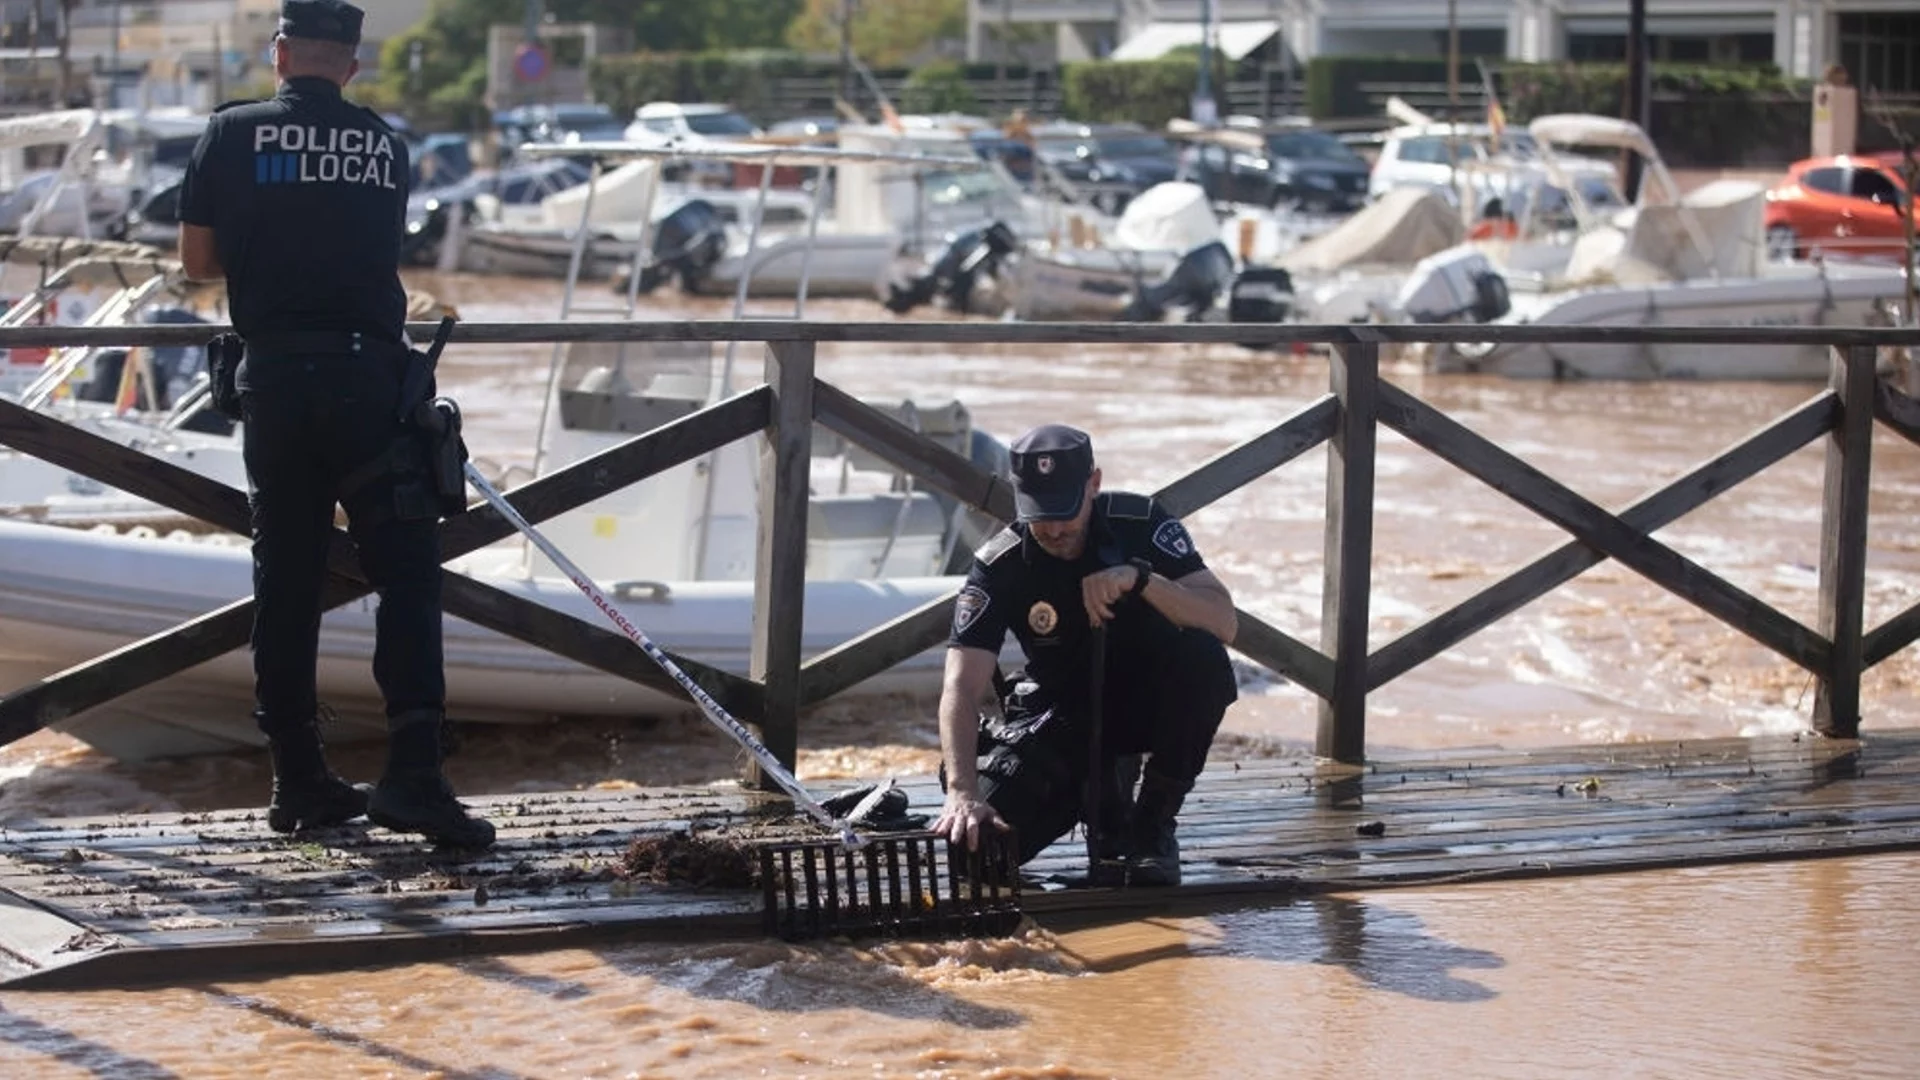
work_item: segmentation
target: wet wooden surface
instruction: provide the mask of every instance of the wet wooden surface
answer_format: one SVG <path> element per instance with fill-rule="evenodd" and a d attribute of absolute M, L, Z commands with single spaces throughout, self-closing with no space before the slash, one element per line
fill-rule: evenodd
<path fill-rule="evenodd" d="M 625 940 L 755 936 L 762 926 L 759 892 L 703 890 L 622 879 L 620 858 L 634 839 L 687 829 L 799 838 L 819 836 L 764 795 L 729 787 L 538 793 L 468 799 L 500 826 L 500 844 L 482 857 L 436 852 L 415 840 L 357 824 L 289 840 L 268 832 L 260 810 L 12 822 L 0 835 L 0 966 L 8 986 L 108 986 L 356 966 Z M 1187 880 L 1176 890 L 1092 890 L 1067 886 L 1084 868 L 1078 835 L 1064 838 L 1026 868 L 1026 910 L 1043 924 L 1209 905 L 1280 902 L 1306 892 L 1920 849 L 1920 731 L 1871 732 L 1861 741 L 1779 738 L 1475 753 L 1380 761 L 1362 770 L 1324 768 L 1307 759 L 1246 761 L 1210 767 L 1180 819 Z M 904 780 L 916 812 L 935 812 L 940 797 L 932 777 Z"/>

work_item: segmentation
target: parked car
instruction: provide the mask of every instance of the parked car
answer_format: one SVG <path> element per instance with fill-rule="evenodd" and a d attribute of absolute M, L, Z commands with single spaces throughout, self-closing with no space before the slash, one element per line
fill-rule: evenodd
<path fill-rule="evenodd" d="M 408 139 L 411 170 L 410 191 L 416 193 L 456 183 L 464 179 L 475 170 L 468 137 L 460 133 L 433 133 Z"/>
<path fill-rule="evenodd" d="M 1775 258 L 1805 257 L 1814 253 L 1901 260 L 1904 256 L 1906 206 L 1911 197 L 1895 169 L 1870 158 L 1840 156 L 1804 159 L 1790 166 L 1785 176 L 1767 193 L 1764 217 L 1768 255 Z"/>
<path fill-rule="evenodd" d="M 1366 202 L 1369 172 L 1366 162 L 1333 134 L 1309 127 L 1290 126 L 1270 131 L 1226 129 L 1197 140 L 1188 152 L 1187 172 L 1214 200 L 1317 212 L 1351 212 Z"/>
<path fill-rule="evenodd" d="M 1538 186 L 1545 170 L 1539 145 L 1527 131 L 1507 129 L 1497 137 L 1487 124 L 1425 124 L 1394 128 L 1384 134 L 1371 174 L 1369 193 L 1373 199 L 1399 187 L 1427 187 L 1457 204 L 1462 191 L 1471 191 L 1475 210 L 1483 209 L 1491 200 L 1498 199 L 1516 211 L 1520 193 Z M 1556 168 L 1577 185 L 1590 204 L 1607 205 L 1617 202 L 1617 166 L 1613 161 L 1566 153 L 1555 154 Z"/>
<path fill-rule="evenodd" d="M 624 137 L 624 128 L 618 117 L 605 105 L 589 103 L 561 103 L 563 104 L 522 106 L 496 114 L 495 119 L 503 160 L 521 145 L 531 142 L 550 143 L 574 142 L 619 141 Z"/>
<path fill-rule="evenodd" d="M 737 140 L 760 135 L 762 130 L 733 108 L 724 104 L 652 102 L 638 107 L 633 121 L 625 129 L 627 140 L 637 142 L 661 139 L 674 139 L 685 142 L 697 142 L 707 140 Z"/>
<path fill-rule="evenodd" d="M 834 141 L 840 122 L 838 118 L 830 115 L 797 117 L 777 122 L 767 129 L 767 134 L 785 139 L 803 139 L 809 142 L 830 143 Z"/>
<path fill-rule="evenodd" d="M 1081 124 L 1068 122 L 1039 125 L 1033 129 L 1035 153 L 1046 166 L 1086 193 L 1095 206 L 1110 214 L 1119 214 L 1132 198 L 1153 185 L 1174 180 L 1179 168 L 1179 151 L 1169 140 L 1136 124 Z"/>

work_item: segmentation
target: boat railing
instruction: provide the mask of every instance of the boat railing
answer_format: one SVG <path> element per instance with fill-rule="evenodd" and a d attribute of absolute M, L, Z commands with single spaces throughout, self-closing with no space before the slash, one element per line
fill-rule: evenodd
<path fill-rule="evenodd" d="M 1815 683 L 1810 725 L 1836 739 L 1859 736 L 1862 675 L 1920 638 L 1920 604 L 1868 627 L 1865 582 L 1875 426 L 1920 445 L 1920 397 L 1878 374 L 1884 351 L 1920 351 L 1920 331 L 1910 328 L 882 323 L 664 321 L 658 322 L 461 324 L 452 344 L 695 341 L 765 343 L 762 378 L 727 398 L 513 489 L 507 497 L 528 520 L 543 521 L 743 438 L 765 437 L 758 482 L 760 521 L 750 668 L 744 675 L 682 661 L 730 711 L 756 724 L 782 762 L 793 764 L 803 710 L 944 642 L 951 620 L 953 592 L 817 655 L 803 656 L 810 462 L 817 423 L 895 465 L 921 490 L 937 491 L 1005 522 L 1014 512 L 1010 482 L 817 375 L 821 343 L 864 342 L 911 346 L 1214 345 L 1329 345 L 1326 393 L 1273 419 L 1273 425 L 1163 484 L 1153 494 L 1173 514 L 1186 517 L 1322 445 L 1327 445 L 1322 625 L 1313 644 L 1243 609 L 1234 650 L 1309 691 L 1320 701 L 1316 753 L 1349 766 L 1365 763 L 1368 695 L 1603 562 L 1613 560 L 1803 669 Z M 1834 349 L 1830 378 L 1799 404 L 1629 505 L 1607 509 L 1381 373 L 1383 345 L 1492 341 L 1502 344 L 1825 345 Z M 1376 444 L 1383 431 L 1400 435 L 1566 532 L 1569 538 L 1523 567 L 1380 646 L 1370 646 Z M 1825 448 L 1816 620 L 1807 626 L 1656 538 L 1661 529 L 1815 443 Z M 0 744 L 246 645 L 253 602 L 247 597 L 0 698 Z M 0 442 L 239 534 L 249 525 L 244 493 L 1 400 Z M 674 685 L 614 631 L 510 595 L 466 574 L 446 572 L 442 580 L 446 613 L 672 694 Z M 197 344 L 224 327 L 134 326 L 0 328 L 0 348 Z M 442 554 L 449 560 L 512 535 L 512 526 L 483 504 L 441 523 Z M 326 604 L 341 605 L 370 591 L 343 530 L 329 548 Z"/>

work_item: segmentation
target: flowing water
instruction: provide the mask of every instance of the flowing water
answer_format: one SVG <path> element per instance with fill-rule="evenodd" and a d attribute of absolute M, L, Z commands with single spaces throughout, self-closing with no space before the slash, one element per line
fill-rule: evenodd
<path fill-rule="evenodd" d="M 1900 855 L 1329 897 L 1272 908 L 1080 930 L 1036 930 L 1010 943 L 806 949 L 760 944 L 625 948 L 125 993 L 6 995 L 0 1002 L 0 1076 L 292 1076 L 1515 1076 L 1913 1076 L 1920 1057 L 1920 856 Z M 1805 727 L 1813 693 L 1803 672 L 1609 562 L 1374 694 L 1367 733 L 1372 754 L 1785 732 Z M 1092 432 L 1108 487 L 1153 490 L 1324 394 L 1325 360 L 1220 347 L 913 348 L 823 345 L 818 374 L 863 398 L 962 399 L 978 426 L 1007 437 L 1034 423 L 1064 419 Z M 1428 375 L 1389 361 L 1388 377 L 1600 504 L 1618 509 L 1813 395 L 1812 385 L 1526 383 Z M 1395 435 L 1380 435 L 1372 632 L 1375 649 L 1565 540 L 1556 529 Z M 670 719 L 475 731 L 449 769 L 462 792 L 694 782 L 732 777 L 741 755 L 700 720 Z M 1188 518 L 1201 549 L 1244 607 L 1307 642 L 1319 639 L 1325 450 L 1313 452 Z M 1664 530 L 1659 539 L 1811 626 L 1815 618 L 1822 455 L 1815 445 Z M 47 732 L 0 750 L 0 818 L 259 804 L 267 787 L 260 755 L 122 766 Z M 826 707 L 803 721 L 799 773 L 810 782 L 931 770 L 938 758 L 931 701 Z M 474 453 L 499 465 L 530 464 L 549 349 L 471 346 L 448 351 L 440 384 L 462 400 Z M 1876 437 L 1868 590 L 1869 626 L 1920 600 L 1920 466 L 1911 446 Z M 1307 753 L 1316 721 L 1312 695 L 1249 668 L 1215 756 Z M 551 319 L 560 297 L 557 283 L 425 274 L 414 281 L 474 320 Z M 1913 725 L 1920 665 L 1912 648 L 1870 673 L 1864 690 L 1866 728 Z M 379 747 L 341 747 L 335 763 L 351 776 L 377 770 Z M 877 304 L 813 303 L 813 318 L 884 319 Z M 677 302 L 649 314 L 723 318 L 721 301 Z M 757 346 L 738 353 L 743 379 L 759 374 Z"/>

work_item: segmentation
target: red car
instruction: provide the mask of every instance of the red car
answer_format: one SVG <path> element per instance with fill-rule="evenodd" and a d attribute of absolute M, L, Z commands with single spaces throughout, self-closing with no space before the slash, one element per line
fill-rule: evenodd
<path fill-rule="evenodd" d="M 1780 258 L 1826 254 L 1902 261 L 1905 242 L 1905 213 L 1910 197 L 1895 167 L 1874 157 L 1838 156 L 1803 160 L 1792 165 L 1784 178 L 1767 193 L 1764 217 L 1769 257 Z"/>

